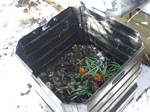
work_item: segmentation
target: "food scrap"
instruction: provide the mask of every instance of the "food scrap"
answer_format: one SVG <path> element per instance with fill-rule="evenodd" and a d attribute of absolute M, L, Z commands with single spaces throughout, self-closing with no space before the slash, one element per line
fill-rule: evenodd
<path fill-rule="evenodd" d="M 49 85 L 51 89 L 56 95 L 56 96 L 60 98 L 63 102 L 68 103 L 72 102 L 79 103 L 86 101 L 107 79 L 117 72 L 120 68 L 120 64 L 113 59 L 108 58 L 102 51 L 98 49 L 93 45 L 88 45 L 74 44 L 72 48 L 65 54 L 61 55 L 63 56 L 57 60 L 53 67 L 50 67 L 47 71 L 48 76 L 46 79 L 46 83 L 48 87 Z"/>

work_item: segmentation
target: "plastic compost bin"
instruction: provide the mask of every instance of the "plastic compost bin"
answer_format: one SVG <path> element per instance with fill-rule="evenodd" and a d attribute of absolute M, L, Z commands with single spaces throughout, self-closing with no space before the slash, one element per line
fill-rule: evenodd
<path fill-rule="evenodd" d="M 128 27 L 118 22 L 108 18 L 106 18 L 98 14 L 93 11 L 89 10 L 84 7 L 77 8 L 69 7 L 54 17 L 48 22 L 45 31 L 42 26 L 36 29 L 19 40 L 16 50 L 16 53 L 32 71 L 32 74 L 36 77 L 38 77 L 40 73 L 45 71 L 49 66 L 53 65 L 56 59 L 58 58 L 74 44 L 78 42 L 79 43 L 92 43 L 97 47 L 101 49 L 110 56 L 116 58 L 122 65 L 121 70 L 104 83 L 102 87 L 89 99 L 84 103 L 87 107 L 87 111 L 91 112 L 102 111 L 116 111 L 121 105 L 125 101 L 122 97 L 126 98 L 135 90 L 137 86 L 135 80 L 139 76 L 136 74 L 139 70 L 143 54 L 143 50 L 144 48 L 142 42 L 139 37 L 139 33 Z M 111 96 L 111 92 L 117 86 L 115 93 Z M 125 86 L 130 88 L 124 90 L 120 89 L 120 88 Z M 118 98 L 118 100 L 114 105 L 113 103 L 115 99 L 110 99 L 113 98 Z M 58 110 L 52 106 L 52 110 Z M 121 95 L 117 92 L 125 93 Z M 106 97 L 110 97 L 109 99 L 105 100 Z M 66 108 L 62 106 L 63 110 Z M 59 103 L 57 107 L 60 107 Z M 113 104 L 113 107 L 109 106 Z M 70 111 L 66 109 L 68 112 Z"/>

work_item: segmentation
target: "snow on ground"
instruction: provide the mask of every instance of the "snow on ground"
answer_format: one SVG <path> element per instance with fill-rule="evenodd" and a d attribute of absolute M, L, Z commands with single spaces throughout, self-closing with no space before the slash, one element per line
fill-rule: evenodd
<path fill-rule="evenodd" d="M 31 77 L 29 76 L 30 72 L 26 70 L 20 61 L 16 58 L 15 53 L 15 48 L 19 39 L 30 32 L 34 29 L 46 23 L 50 18 L 58 13 L 58 10 L 45 2 L 42 2 L 42 0 L 39 0 L 38 3 L 34 2 L 35 4 L 29 8 L 29 7 L 26 6 L 22 7 L 17 7 L 17 0 L 3 0 L 5 1 L 0 1 L 0 24 L 1 22 L 0 29 L 0 82 L 0 86 L 1 90 L 0 95 L 0 111 L 3 112 L 48 112 L 48 108 L 42 100 L 31 86 L 31 85 L 35 83 Z M 150 108 L 150 98 L 149 100 L 150 94 L 150 89 L 146 89 L 150 87 L 150 68 L 144 65 L 141 66 L 142 70 L 138 80 L 138 89 L 134 99 L 128 106 L 125 110 L 124 112 L 149 112 Z M 142 94 L 141 98 L 138 96 Z M 139 98 L 137 101 L 135 100 L 138 98 Z"/>
<path fill-rule="evenodd" d="M 29 8 L 29 7 L 26 6 L 22 7 L 17 7 L 17 0 L 7 0 L 5 1 L 0 1 L 0 24 L 1 22 L 0 29 L 0 86 L 1 90 L 0 95 L 0 112 L 48 112 L 48 110 L 45 104 L 42 100 L 34 90 L 34 89 L 27 87 L 27 85 L 31 83 L 32 85 L 33 78 L 32 80 L 29 74 L 31 74 L 26 71 L 22 65 L 17 59 L 15 55 L 15 50 L 18 40 L 23 36 L 27 34 L 39 26 L 40 26 L 44 24 L 49 21 L 51 17 L 55 16 L 59 11 L 55 8 L 45 2 L 43 2 L 39 0 L 39 2 L 34 2 L 35 4 Z"/>
<path fill-rule="evenodd" d="M 3 112 L 48 112 L 48 108 L 42 100 L 35 91 L 33 87 L 31 86 L 34 84 L 33 80 L 30 76 L 30 73 L 25 69 L 20 61 L 14 55 L 11 57 L 1 59 L 4 60 L 0 62 L 1 67 L 0 80 L 0 86 L 1 90 L 0 95 L 0 111 Z"/>
<path fill-rule="evenodd" d="M 149 112 L 150 110 L 150 88 L 145 91 L 144 92 L 140 98 L 140 99 L 137 100 L 139 101 L 134 100 L 129 104 L 123 112 Z"/>
<path fill-rule="evenodd" d="M 4 42 L 3 43 L 8 41 L 8 39 L 16 37 L 14 38 L 17 39 L 22 37 L 22 36 L 28 33 L 37 27 L 45 23 L 52 17 L 58 13 L 57 9 L 56 9 L 45 2 L 41 2 L 43 1 L 39 2 L 33 2 L 31 6 L 30 7 L 26 6 L 22 7 L 19 7 L 16 2 L 12 3 L 9 3 L 10 5 L 3 4 L 0 9 L 0 23 L 1 21 L 0 29 L 1 33 L 0 31 L 1 36 L 0 38 L 0 42 Z M 5 8 L 2 8 L 3 7 Z"/>
<path fill-rule="evenodd" d="M 30 8 L 27 6 L 21 7 L 17 7 L 17 3 L 13 1 L 16 1 L 14 0 L 10 0 L 13 2 L 1 2 L 0 0 L 1 5 L 0 6 L 0 24 L 1 22 L 0 28 L 0 67 L 1 69 L 0 74 L 4 74 L 2 73 L 1 72 L 3 71 L 3 67 L 4 65 L 2 63 L 6 64 L 5 61 L 8 57 L 9 58 L 14 55 L 15 49 L 16 46 L 19 39 L 23 36 L 27 34 L 39 26 L 40 26 L 44 24 L 49 21 L 51 17 L 55 16 L 59 11 L 55 8 L 51 6 L 45 2 L 39 1 L 34 3 Z M 5 62 L 1 62 L 1 61 L 3 61 Z"/>

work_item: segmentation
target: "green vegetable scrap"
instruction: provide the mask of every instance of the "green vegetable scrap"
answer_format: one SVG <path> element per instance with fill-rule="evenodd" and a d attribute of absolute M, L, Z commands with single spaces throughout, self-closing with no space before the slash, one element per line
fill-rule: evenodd
<path fill-rule="evenodd" d="M 92 44 L 86 45 L 78 44 L 76 44 L 59 59 L 56 62 L 49 70 L 51 72 L 50 75 L 47 75 L 48 77 L 42 80 L 46 80 L 51 83 L 49 84 L 51 89 L 63 102 L 68 103 L 72 102 L 79 103 L 86 101 L 94 92 L 98 90 L 103 83 L 113 75 L 114 75 L 119 71 L 121 66 L 117 61 L 112 58 L 107 57 L 104 52 L 99 49 L 93 45 Z"/>
<path fill-rule="evenodd" d="M 96 59 L 94 58 L 88 57 L 86 57 L 78 62 L 81 64 L 79 65 L 78 70 L 75 71 L 77 72 L 67 73 L 67 77 L 68 76 L 72 79 L 76 81 L 76 83 L 73 88 L 71 85 L 71 87 L 67 89 L 68 94 L 69 94 L 72 101 L 76 99 L 78 99 L 82 96 L 86 96 L 89 97 L 91 96 L 93 92 L 90 87 L 90 83 L 88 82 L 95 81 L 101 81 L 103 82 L 108 79 L 111 75 L 117 72 L 120 68 L 120 64 L 118 64 L 118 63 L 114 61 L 106 64 L 105 63 L 104 68 L 101 66 L 100 65 Z M 86 75 L 86 77 L 83 81 L 83 79 Z"/>

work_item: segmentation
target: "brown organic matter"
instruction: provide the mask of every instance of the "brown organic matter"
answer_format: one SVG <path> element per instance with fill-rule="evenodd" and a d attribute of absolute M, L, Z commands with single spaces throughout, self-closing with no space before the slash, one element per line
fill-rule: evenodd
<path fill-rule="evenodd" d="M 104 55 L 106 54 L 102 52 L 102 51 L 98 49 L 93 45 L 90 44 L 88 45 L 74 44 L 72 48 L 62 55 L 60 58 L 56 60 L 54 64 L 47 69 L 46 74 L 47 74 L 45 80 L 43 77 L 44 81 L 49 88 L 54 92 L 59 99 L 66 103 L 74 102 L 77 103 L 85 102 L 94 92 L 98 90 L 103 83 L 110 77 L 109 75 L 111 71 L 116 72 L 119 68 L 119 64 L 114 66 L 111 62 L 113 60 Z M 116 67 L 117 66 L 118 68 L 113 68 Z"/>

